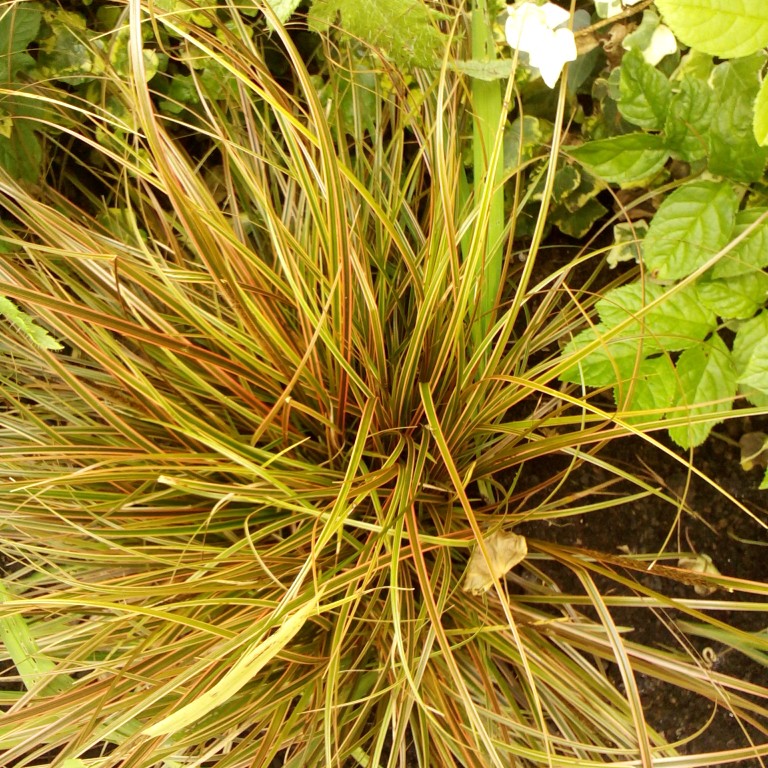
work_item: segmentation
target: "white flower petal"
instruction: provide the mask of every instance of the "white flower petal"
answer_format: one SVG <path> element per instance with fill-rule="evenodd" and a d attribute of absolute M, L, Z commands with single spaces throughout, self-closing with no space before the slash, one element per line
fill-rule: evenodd
<path fill-rule="evenodd" d="M 531 66 L 537 67 L 541 75 L 542 80 L 551 88 L 554 88 L 567 61 L 573 61 L 576 57 L 575 45 L 573 52 L 562 46 L 552 46 L 546 54 L 540 54 L 531 60 Z"/>
<path fill-rule="evenodd" d="M 504 27 L 504 34 L 510 46 L 520 51 L 528 51 L 528 39 L 541 27 L 545 27 L 543 14 L 539 11 L 539 7 L 530 3 L 509 8 L 509 17 Z"/>
<path fill-rule="evenodd" d="M 562 70 L 563 62 L 553 58 L 543 60 L 538 67 L 545 84 L 550 88 L 554 88 L 558 80 Z"/>
<path fill-rule="evenodd" d="M 643 52 L 643 56 L 646 61 L 653 66 L 659 63 L 664 57 L 677 51 L 677 40 L 669 27 L 661 24 L 653 32 L 648 46 Z"/>
<path fill-rule="evenodd" d="M 529 2 L 509 9 L 509 17 L 505 26 L 505 36 L 510 46 L 529 55 L 529 65 L 539 70 L 546 84 L 551 88 L 556 84 L 565 63 L 576 59 L 577 52 L 573 32 L 567 28 L 555 28 L 570 20 L 570 13 L 562 8 L 551 3 L 539 6 Z"/>
<path fill-rule="evenodd" d="M 511 10 L 505 26 L 505 34 L 508 44 L 513 48 L 531 54 L 548 43 L 551 31 L 546 24 L 543 14 L 538 6 L 528 3 Z"/>
<path fill-rule="evenodd" d="M 564 63 L 577 60 L 577 51 L 574 34 L 570 29 L 561 28 L 554 31 L 554 43 Z"/>
<path fill-rule="evenodd" d="M 553 30 L 569 21 L 571 13 L 563 8 L 548 1 L 546 4 L 540 7 L 548 27 Z"/>

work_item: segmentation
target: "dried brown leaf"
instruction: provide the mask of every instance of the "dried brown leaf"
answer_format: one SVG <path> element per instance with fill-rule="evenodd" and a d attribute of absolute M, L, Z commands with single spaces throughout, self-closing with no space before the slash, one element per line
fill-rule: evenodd
<path fill-rule="evenodd" d="M 487 562 L 479 546 L 475 548 L 470 558 L 464 580 L 463 591 L 475 594 L 481 594 L 488 591 L 492 586 L 495 579 L 501 579 L 513 567 L 524 559 L 527 554 L 527 543 L 524 537 L 510 532 L 496 531 L 484 539 L 484 543 L 488 556 Z"/>

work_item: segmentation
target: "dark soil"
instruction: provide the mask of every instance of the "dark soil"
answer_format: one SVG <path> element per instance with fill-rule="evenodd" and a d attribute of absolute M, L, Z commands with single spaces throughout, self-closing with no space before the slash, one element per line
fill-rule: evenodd
<path fill-rule="evenodd" d="M 758 468 L 746 473 L 741 467 L 738 440 L 744 432 L 766 428 L 767 424 L 741 419 L 722 425 L 694 455 L 693 464 L 751 511 L 754 518 L 685 467 L 639 438 L 616 440 L 599 455 L 635 474 L 644 475 L 650 484 L 685 502 L 684 513 L 651 497 L 615 508 L 566 519 L 557 524 L 538 521 L 521 524 L 516 530 L 529 538 L 529 549 L 535 550 L 537 540 L 587 548 L 614 558 L 623 546 L 633 553 L 652 555 L 683 551 L 709 555 L 722 574 L 763 583 L 768 555 L 768 491 L 758 490 L 764 471 Z M 648 722 L 672 743 L 702 731 L 679 750 L 684 753 L 716 752 L 750 745 L 750 737 L 757 743 L 766 743 L 768 723 L 763 721 L 754 726 L 737 722 L 732 713 L 700 696 L 640 674 L 637 681 Z M 690 636 L 695 652 L 708 655 L 715 671 L 768 688 L 768 669 L 737 650 L 709 640 Z M 681 647 L 653 612 L 639 609 L 619 609 L 611 612 L 617 625 L 633 628 L 626 640 L 656 647 Z M 768 628 L 768 601 L 765 611 L 718 611 L 717 619 L 752 633 Z M 610 478 L 608 471 L 586 464 L 570 474 L 564 493 L 587 491 Z M 633 573 L 642 583 L 670 596 L 697 598 L 693 586 L 673 580 Z M 583 589 L 574 574 L 553 565 L 553 571 L 564 591 L 582 595 Z M 534 485 L 552 475 L 552 462 L 536 477 L 536 467 L 525 482 Z M 734 601 L 766 601 L 758 595 L 735 592 L 727 597 Z M 767 764 L 756 758 L 722 765 L 756 768 Z M 688 456 L 659 434 L 659 439 L 682 456 Z M 617 670 L 612 670 L 617 686 L 622 682 Z M 626 493 L 638 490 L 627 485 Z"/>

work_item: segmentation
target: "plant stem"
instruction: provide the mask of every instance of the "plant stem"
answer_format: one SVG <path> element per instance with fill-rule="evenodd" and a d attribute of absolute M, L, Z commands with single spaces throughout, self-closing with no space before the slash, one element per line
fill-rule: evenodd
<path fill-rule="evenodd" d="M 498 80 L 486 81 L 475 78 L 472 82 L 472 94 L 474 114 L 473 133 L 473 151 L 474 189 L 476 203 L 482 199 L 484 186 L 491 185 L 493 189 L 487 217 L 487 231 L 483 246 L 484 256 L 478 282 L 478 301 L 476 307 L 477 314 L 473 323 L 473 342 L 477 346 L 493 323 L 495 305 L 499 288 L 503 258 L 502 235 L 504 227 L 504 200 L 501 182 L 503 175 L 503 153 L 498 153 L 497 161 L 490 167 L 496 134 L 499 128 L 502 106 L 501 86 Z M 472 57 L 476 60 L 491 60 L 496 59 L 492 27 L 487 0 L 475 0 L 472 16 Z M 484 221 L 481 214 L 479 221 Z"/>

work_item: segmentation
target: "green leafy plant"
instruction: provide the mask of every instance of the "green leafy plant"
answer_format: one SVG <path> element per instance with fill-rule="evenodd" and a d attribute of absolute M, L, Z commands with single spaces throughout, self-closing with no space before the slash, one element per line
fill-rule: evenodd
<path fill-rule="evenodd" d="M 655 185 L 662 200 L 642 238 L 635 237 L 645 274 L 633 285 L 606 292 L 595 305 L 599 321 L 576 336 L 565 349 L 568 354 L 582 349 L 584 361 L 562 373 L 562 380 L 589 386 L 613 386 L 616 403 L 626 412 L 665 413 L 678 424 L 669 433 L 678 445 L 687 448 L 701 444 L 717 421 L 730 412 L 737 393 L 762 407 L 768 382 L 756 373 L 760 353 L 750 336 L 765 311 L 768 282 L 764 269 L 765 210 L 746 185 L 761 180 L 768 155 L 746 128 L 760 84 L 759 73 L 766 59 L 752 50 L 743 58 L 715 64 L 712 57 L 695 50 L 686 53 L 669 76 L 646 61 L 638 48 L 626 51 L 619 67 L 611 76 L 619 115 L 635 131 L 588 142 L 568 150 L 569 156 L 606 181 L 628 187 Z M 661 190 L 665 168 L 670 159 L 688 166 L 690 175 Z M 673 14 L 670 24 L 680 20 Z"/>
<path fill-rule="evenodd" d="M 689 690 L 749 722 L 768 713 L 760 686 L 704 668 L 679 633 L 663 648 L 635 644 L 611 614 L 615 608 L 676 612 L 692 623 L 738 631 L 704 613 L 695 597 L 674 598 L 648 587 L 647 576 L 697 584 L 686 571 L 635 554 L 597 553 L 511 534 L 526 521 L 561 521 L 625 503 L 628 493 L 679 509 L 678 499 L 600 455 L 602 445 L 639 429 L 611 418 L 598 397 L 559 390 L 557 376 L 587 359 L 583 348 L 563 357 L 559 346 L 581 328 L 591 292 L 572 272 L 601 262 L 600 252 L 548 264 L 541 248 L 557 174 L 567 95 L 561 83 L 533 241 L 520 261 L 511 216 L 501 226 L 501 276 L 489 317 L 477 322 L 488 255 L 500 246 L 480 230 L 498 215 L 496 164 L 505 144 L 503 113 L 475 133 L 477 109 L 493 107 L 459 67 L 400 72 L 373 47 L 329 34 L 304 53 L 269 5 L 248 16 L 229 3 L 206 9 L 191 3 L 130 3 L 103 36 L 127 55 L 108 56 L 98 85 L 56 105 L 71 119 L 71 142 L 50 142 L 51 173 L 33 189 L 0 167 L 1 240 L 11 246 L 0 262 L 0 292 L 65 346 L 56 353 L 16 330 L 0 338 L 2 551 L 14 567 L 5 577 L 0 626 L 17 643 L 1 656 L 25 689 L 4 691 L 0 746 L 8 763 L 113 767 L 405 765 L 525 766 L 684 761 L 688 765 L 768 755 L 768 743 L 685 757 L 646 721 L 636 676 L 643 674 Z M 608 474 L 591 495 L 558 493 L 568 472 L 589 464 Z M 472 26 L 456 12 L 449 56 L 467 63 Z M 503 179 L 509 210 L 520 213 L 527 189 L 508 167 Z M 766 595 L 766 587 L 710 573 L 696 577 L 707 584 Z M 738 594 L 708 604 L 718 609 L 762 610 Z M 487 148 L 482 169 L 473 167 L 479 140 Z M 662 415 L 650 413 L 641 426 L 660 429 Z M 612 333 L 638 321 L 625 312 Z M 105 49 L 86 35 L 94 57 Z M 690 274 L 674 289 L 684 298 Z"/>

